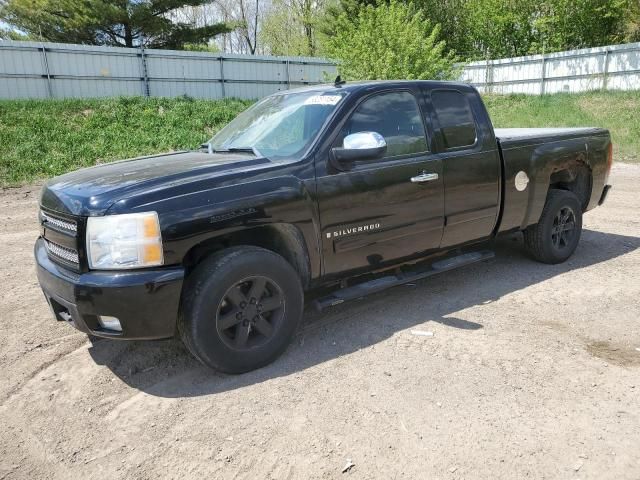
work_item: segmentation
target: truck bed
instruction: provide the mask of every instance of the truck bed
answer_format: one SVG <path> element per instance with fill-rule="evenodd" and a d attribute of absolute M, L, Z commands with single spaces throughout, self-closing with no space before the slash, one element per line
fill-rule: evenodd
<path fill-rule="evenodd" d="M 601 134 L 607 134 L 607 130 L 601 128 L 585 127 L 579 128 L 499 128 L 495 129 L 495 136 L 504 148 L 508 148 L 514 146 L 520 146 L 526 144 L 536 143 L 537 140 L 546 142 L 573 138 L 586 137 Z"/>
<path fill-rule="evenodd" d="M 522 229 L 537 221 L 544 206 L 550 178 L 555 168 L 560 168 L 563 163 L 573 163 L 577 160 L 583 162 L 593 170 L 593 186 L 588 208 L 595 206 L 602 191 L 604 180 L 603 176 L 606 160 L 606 148 L 610 141 L 609 131 L 601 128 L 507 128 L 494 130 L 502 157 L 504 173 L 504 187 L 503 212 L 499 232 Z M 515 180 L 519 174 L 520 182 Z"/>

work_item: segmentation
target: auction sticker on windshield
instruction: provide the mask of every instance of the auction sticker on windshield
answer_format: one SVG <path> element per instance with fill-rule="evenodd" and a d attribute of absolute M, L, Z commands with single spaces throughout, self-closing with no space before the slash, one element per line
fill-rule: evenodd
<path fill-rule="evenodd" d="M 304 103 L 306 105 L 335 105 L 341 100 L 342 96 L 338 95 L 315 95 L 306 99 Z"/>

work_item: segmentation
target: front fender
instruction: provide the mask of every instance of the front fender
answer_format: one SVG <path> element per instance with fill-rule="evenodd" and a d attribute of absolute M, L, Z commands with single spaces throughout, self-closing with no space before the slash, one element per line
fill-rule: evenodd
<path fill-rule="evenodd" d="M 246 230 L 252 230 L 264 226 L 273 226 L 280 229 L 282 225 L 290 225 L 300 232 L 309 256 L 310 274 L 313 278 L 319 275 L 320 262 L 315 220 L 316 214 L 313 200 L 305 182 L 291 176 L 282 176 L 253 181 L 236 185 L 222 186 L 156 202 L 153 208 L 158 212 L 163 237 L 165 260 L 165 264 L 181 264 L 187 252 L 197 245 Z"/>

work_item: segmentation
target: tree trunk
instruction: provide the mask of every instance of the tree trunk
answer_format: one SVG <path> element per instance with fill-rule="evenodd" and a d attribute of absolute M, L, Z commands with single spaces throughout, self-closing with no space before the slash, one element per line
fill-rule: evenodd
<path fill-rule="evenodd" d="M 133 37 L 131 25 L 129 23 L 125 23 L 124 25 L 125 35 L 125 46 L 131 48 L 133 48 Z"/>
<path fill-rule="evenodd" d="M 312 2 L 309 0 L 305 0 L 303 7 L 303 26 L 307 42 L 309 56 L 315 56 L 315 48 L 313 35 L 312 14 Z"/>

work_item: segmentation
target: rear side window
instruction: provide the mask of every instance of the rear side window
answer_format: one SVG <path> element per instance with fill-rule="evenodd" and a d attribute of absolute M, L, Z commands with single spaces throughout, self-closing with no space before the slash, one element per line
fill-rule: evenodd
<path fill-rule="evenodd" d="M 458 91 L 448 90 L 436 90 L 431 93 L 432 101 L 446 147 L 448 149 L 457 148 L 474 145 L 477 135 L 476 128 L 470 105 L 466 97 Z"/>
<path fill-rule="evenodd" d="M 373 131 L 382 135 L 387 143 L 387 151 L 385 157 L 391 157 L 400 155 L 421 153 L 428 150 L 425 133 L 420 111 L 415 97 L 410 92 L 393 92 L 379 94 L 364 101 L 359 105 L 345 125 L 342 132 L 342 137 L 354 133 L 366 131 Z"/>

